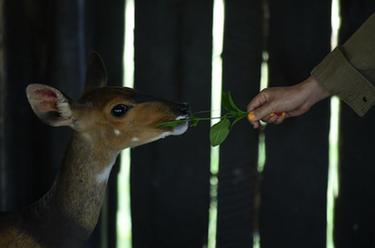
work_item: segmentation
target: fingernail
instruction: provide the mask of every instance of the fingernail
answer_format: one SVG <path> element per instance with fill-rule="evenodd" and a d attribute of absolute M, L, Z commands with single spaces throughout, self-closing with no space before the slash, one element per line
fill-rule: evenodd
<path fill-rule="evenodd" d="M 275 113 L 272 113 L 268 116 L 272 117 L 275 116 Z M 276 114 L 277 116 L 277 113 Z"/>
<path fill-rule="evenodd" d="M 247 116 L 248 121 L 251 122 L 255 122 L 256 120 L 256 118 L 254 112 L 249 112 Z"/>

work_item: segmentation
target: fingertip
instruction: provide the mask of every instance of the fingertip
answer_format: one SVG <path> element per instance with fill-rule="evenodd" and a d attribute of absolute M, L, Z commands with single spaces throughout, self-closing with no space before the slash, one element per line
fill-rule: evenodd
<path fill-rule="evenodd" d="M 247 117 L 248 121 L 252 123 L 256 122 L 257 120 L 254 112 L 253 111 L 249 111 L 251 112 L 248 112 Z"/>
<path fill-rule="evenodd" d="M 270 123 L 274 123 L 280 118 L 278 116 L 274 114 L 275 115 L 273 115 L 270 117 L 268 122 Z"/>
<path fill-rule="evenodd" d="M 258 122 L 254 122 L 253 124 L 253 128 L 256 129 L 260 128 L 258 127 L 260 126 Z"/>
<path fill-rule="evenodd" d="M 275 124 L 279 125 L 280 124 L 287 118 L 287 115 L 284 111 L 281 116 L 276 120 Z"/>

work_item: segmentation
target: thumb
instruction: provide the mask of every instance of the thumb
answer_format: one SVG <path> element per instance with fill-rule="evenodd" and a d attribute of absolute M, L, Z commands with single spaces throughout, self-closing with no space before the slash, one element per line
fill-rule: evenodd
<path fill-rule="evenodd" d="M 267 103 L 257 108 L 253 111 L 254 119 L 254 121 L 258 121 L 268 116 L 272 113 L 274 112 L 272 107 L 270 103 Z"/>

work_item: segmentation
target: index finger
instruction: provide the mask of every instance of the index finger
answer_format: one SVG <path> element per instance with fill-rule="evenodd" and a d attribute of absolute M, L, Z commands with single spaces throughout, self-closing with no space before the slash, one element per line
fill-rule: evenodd
<path fill-rule="evenodd" d="M 247 111 L 250 112 L 262 105 L 266 103 L 267 101 L 267 100 L 264 96 L 262 92 L 261 92 L 253 98 L 250 102 L 247 107 Z"/>

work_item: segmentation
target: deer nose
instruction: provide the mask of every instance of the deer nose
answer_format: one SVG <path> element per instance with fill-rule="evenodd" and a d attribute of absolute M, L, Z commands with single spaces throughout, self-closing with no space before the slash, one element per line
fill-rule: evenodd
<path fill-rule="evenodd" d="M 177 108 L 177 112 L 182 115 L 189 115 L 191 114 L 190 107 L 188 103 L 181 103 L 183 104 L 178 104 Z"/>

